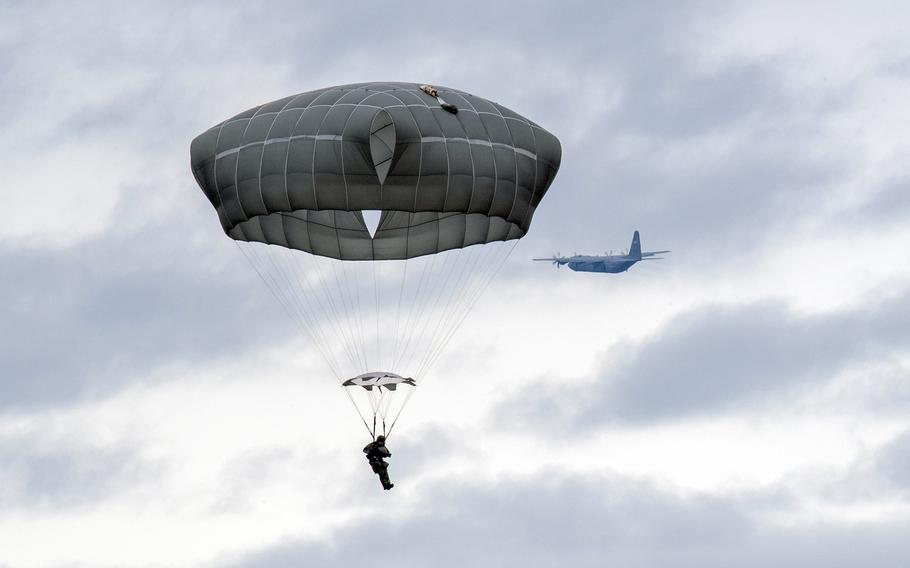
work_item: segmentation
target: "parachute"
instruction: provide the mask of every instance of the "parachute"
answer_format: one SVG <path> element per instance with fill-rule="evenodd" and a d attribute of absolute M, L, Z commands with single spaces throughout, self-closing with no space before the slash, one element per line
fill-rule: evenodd
<path fill-rule="evenodd" d="M 195 138 L 190 146 L 193 176 L 215 209 L 221 225 L 312 346 L 319 351 L 334 376 L 350 398 L 371 435 L 390 434 L 398 416 L 521 237 L 528 231 L 534 212 L 552 182 L 560 164 L 561 148 L 557 138 L 536 124 L 500 105 L 456 89 L 408 83 L 363 83 L 328 88 L 295 95 L 248 110 L 213 127 Z"/>

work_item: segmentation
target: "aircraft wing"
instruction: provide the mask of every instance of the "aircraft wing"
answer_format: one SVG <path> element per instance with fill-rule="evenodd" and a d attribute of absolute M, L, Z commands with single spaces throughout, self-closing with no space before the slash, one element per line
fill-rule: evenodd
<path fill-rule="evenodd" d="M 669 253 L 673 251 L 667 250 L 663 250 L 661 251 L 657 251 L 645 252 L 641 253 L 642 258 L 651 257 L 660 254 Z"/>

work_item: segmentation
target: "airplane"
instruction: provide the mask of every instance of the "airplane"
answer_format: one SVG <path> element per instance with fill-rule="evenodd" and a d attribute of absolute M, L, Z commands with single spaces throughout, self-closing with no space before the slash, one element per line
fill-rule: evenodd
<path fill-rule="evenodd" d="M 570 257 L 562 257 L 558 253 L 550 258 L 534 258 L 533 261 L 550 261 L 559 268 L 563 264 L 567 265 L 571 270 L 579 272 L 616 273 L 624 272 L 641 260 L 653 260 L 665 258 L 656 255 L 672 252 L 668 250 L 645 252 L 641 251 L 639 231 L 635 230 L 630 248 L 627 254 L 617 255 L 608 254 L 601 256 L 574 255 Z"/>

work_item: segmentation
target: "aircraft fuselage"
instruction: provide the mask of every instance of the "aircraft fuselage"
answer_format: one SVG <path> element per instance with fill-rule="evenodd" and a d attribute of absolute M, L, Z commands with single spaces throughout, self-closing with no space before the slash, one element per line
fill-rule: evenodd
<path fill-rule="evenodd" d="M 578 272 L 613 273 L 620 273 L 626 271 L 639 261 L 621 257 L 599 256 L 574 256 L 569 258 L 565 264 L 572 270 Z"/>

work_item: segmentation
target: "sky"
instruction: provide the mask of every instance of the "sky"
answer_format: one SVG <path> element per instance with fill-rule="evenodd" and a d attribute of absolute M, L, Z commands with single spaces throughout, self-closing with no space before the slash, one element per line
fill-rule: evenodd
<path fill-rule="evenodd" d="M 127 567 L 440 566 L 713 567 L 910 566 L 910 291 L 910 178 L 906 169 L 910 146 L 910 7 L 904 2 L 473 2 L 437 3 L 233 2 L 0 2 L 0 195 L 6 211 L 0 235 L 0 567 Z M 198 133 L 244 110 L 294 93 L 362 81 L 401 81 L 452 86 L 498 102 L 542 125 L 562 141 L 562 165 L 530 228 L 410 403 L 391 442 L 393 491 L 383 492 L 360 452 L 366 434 L 318 353 L 296 330 L 221 227 L 189 170 L 189 143 Z M 535 256 L 625 249 L 637 228 L 645 250 L 672 249 L 667 258 L 617 275 L 583 274 L 528 261 Z"/>

